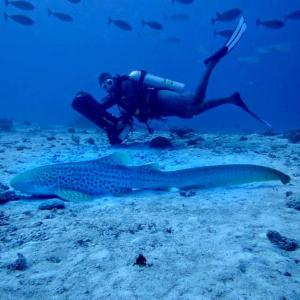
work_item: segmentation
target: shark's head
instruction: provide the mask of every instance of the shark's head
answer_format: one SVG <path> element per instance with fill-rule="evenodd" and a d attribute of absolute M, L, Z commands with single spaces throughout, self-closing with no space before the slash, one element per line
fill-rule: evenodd
<path fill-rule="evenodd" d="M 17 175 L 11 180 L 10 185 L 15 189 L 25 193 L 36 195 L 48 195 L 52 193 L 47 185 L 41 183 L 46 179 L 47 176 L 46 171 L 41 168 L 34 168 L 36 169 L 29 170 Z"/>

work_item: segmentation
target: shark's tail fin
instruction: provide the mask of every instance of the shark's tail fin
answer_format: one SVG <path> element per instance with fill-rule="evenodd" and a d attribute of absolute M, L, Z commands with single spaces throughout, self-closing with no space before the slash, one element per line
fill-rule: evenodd
<path fill-rule="evenodd" d="M 169 172 L 169 178 L 170 182 L 175 182 L 174 187 L 181 188 L 201 187 L 203 188 L 216 187 L 230 185 L 238 185 L 256 182 L 273 181 L 280 180 L 283 184 L 287 184 L 290 180 L 290 177 L 281 171 L 268 167 L 258 165 L 246 164 L 233 164 L 231 165 L 219 165 L 193 168 L 184 170 L 173 171 Z"/>

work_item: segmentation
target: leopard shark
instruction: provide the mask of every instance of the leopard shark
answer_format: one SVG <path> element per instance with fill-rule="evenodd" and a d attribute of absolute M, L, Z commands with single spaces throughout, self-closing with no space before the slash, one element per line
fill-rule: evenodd
<path fill-rule="evenodd" d="M 129 158 L 127 154 L 122 152 L 113 154 L 94 160 L 54 164 L 34 168 L 17 175 L 12 179 L 10 183 L 13 188 L 22 192 L 33 195 L 54 195 L 68 201 L 86 201 L 106 194 L 117 195 L 119 196 L 135 190 L 163 190 L 171 188 L 185 189 L 196 188 L 208 188 L 232 185 L 237 185 L 255 182 L 270 181 L 281 181 L 284 185 L 290 181 L 290 177 L 281 171 L 269 167 L 250 164 L 231 164 L 206 166 L 167 171 L 161 170 L 157 164 L 149 164 L 137 166 L 129 165 Z"/>

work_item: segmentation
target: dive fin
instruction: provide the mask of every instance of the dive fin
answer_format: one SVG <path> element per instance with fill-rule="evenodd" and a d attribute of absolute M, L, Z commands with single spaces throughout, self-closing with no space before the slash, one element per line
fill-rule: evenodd
<path fill-rule="evenodd" d="M 81 192 L 75 190 L 63 189 L 58 189 L 54 191 L 54 194 L 58 196 L 59 198 L 72 202 L 78 202 L 89 201 L 93 199 L 93 198 L 91 195 Z"/>
<path fill-rule="evenodd" d="M 238 43 L 241 38 L 247 27 L 244 17 L 241 17 L 235 31 L 234 32 L 227 42 L 225 46 L 228 48 L 228 52 Z"/>
<path fill-rule="evenodd" d="M 248 107 L 242 99 L 239 93 L 237 91 L 236 93 L 231 96 L 235 99 L 235 104 L 241 108 L 253 117 L 264 124 L 270 129 L 274 128 L 272 126 L 272 125 L 263 119 L 261 118 L 249 109 Z"/>
<path fill-rule="evenodd" d="M 224 46 L 211 56 L 204 60 L 204 64 L 206 65 L 211 62 L 214 61 L 218 61 L 222 58 L 233 49 L 236 44 L 238 43 L 241 38 L 247 27 L 245 20 L 242 16 L 239 21 L 238 25 L 235 30 L 231 37 L 229 39 Z"/>

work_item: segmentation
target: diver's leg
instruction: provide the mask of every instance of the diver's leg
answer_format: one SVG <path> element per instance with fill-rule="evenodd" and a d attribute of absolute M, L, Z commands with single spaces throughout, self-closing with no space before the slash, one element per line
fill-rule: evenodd
<path fill-rule="evenodd" d="M 193 101 L 195 105 L 197 105 L 201 104 L 204 100 L 206 96 L 206 92 L 210 76 L 215 66 L 217 65 L 218 61 L 219 60 L 213 60 L 206 64 L 206 69 L 204 74 L 201 80 L 196 89 L 194 99 Z"/>
<path fill-rule="evenodd" d="M 246 24 L 243 17 L 242 17 L 239 22 L 237 27 L 233 34 L 223 47 L 216 52 L 211 56 L 206 59 L 205 59 L 204 63 L 206 67 L 206 69 L 204 75 L 196 89 L 194 99 L 194 104 L 196 105 L 200 104 L 204 101 L 208 84 L 209 79 L 212 71 L 217 64 L 226 54 L 230 52 L 240 39 L 243 33 L 246 29 Z"/>
<path fill-rule="evenodd" d="M 262 119 L 249 109 L 248 107 L 242 99 L 239 93 L 237 92 L 232 95 L 232 96 L 225 98 L 220 99 L 210 100 L 201 104 L 202 105 L 195 106 L 194 115 L 200 114 L 206 111 L 222 105 L 231 104 L 235 105 L 239 107 L 256 119 L 266 125 L 267 127 L 272 128 L 272 126 L 266 121 Z"/>

